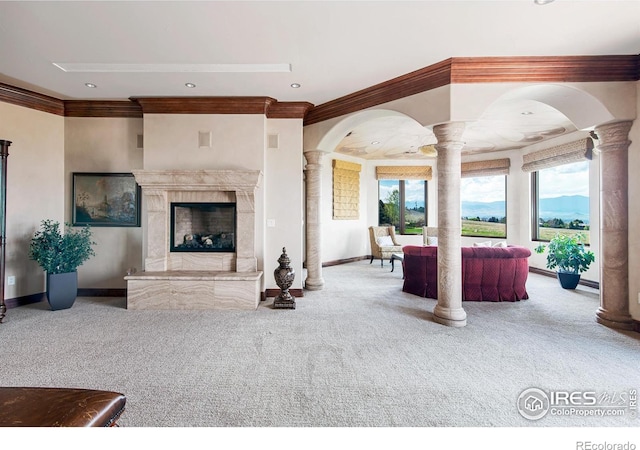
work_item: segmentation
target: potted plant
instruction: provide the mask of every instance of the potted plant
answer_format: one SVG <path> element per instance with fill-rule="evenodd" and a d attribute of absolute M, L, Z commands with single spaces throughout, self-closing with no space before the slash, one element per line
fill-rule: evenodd
<path fill-rule="evenodd" d="M 65 233 L 61 233 L 59 222 L 48 220 L 42 220 L 40 229 L 35 232 L 29 247 L 29 258 L 36 261 L 47 274 L 46 286 L 47 299 L 52 310 L 66 309 L 72 306 L 77 296 L 77 268 L 96 253 L 91 246 L 95 245 L 91 238 L 91 231 L 89 225 L 77 230 L 73 230 L 70 224 L 65 224 Z"/>
<path fill-rule="evenodd" d="M 581 273 L 587 270 L 595 258 L 594 253 L 586 249 L 584 242 L 585 237 L 583 233 L 578 233 L 574 235 L 566 235 L 558 234 L 549 242 L 548 246 L 541 244 L 534 249 L 537 253 L 542 253 L 548 249 L 547 260 L 547 268 L 552 269 L 557 269 L 557 277 L 562 287 L 566 289 L 575 289 L 579 282 Z"/>

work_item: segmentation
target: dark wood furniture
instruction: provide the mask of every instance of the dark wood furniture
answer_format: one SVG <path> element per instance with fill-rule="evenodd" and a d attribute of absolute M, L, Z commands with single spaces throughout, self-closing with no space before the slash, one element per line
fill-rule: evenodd
<path fill-rule="evenodd" d="M 126 397 L 122 394 L 116 392 L 86 389 L 31 387 L 0 387 L 0 427 L 108 427 L 115 426 L 125 407 Z"/>

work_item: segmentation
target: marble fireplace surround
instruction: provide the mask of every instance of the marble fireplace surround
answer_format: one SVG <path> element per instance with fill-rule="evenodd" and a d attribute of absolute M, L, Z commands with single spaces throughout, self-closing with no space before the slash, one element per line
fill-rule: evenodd
<path fill-rule="evenodd" d="M 145 271 L 127 276 L 127 309 L 256 309 L 260 300 L 262 272 L 257 271 L 257 259 L 255 253 L 255 191 L 262 179 L 262 172 L 257 170 L 133 170 L 137 183 L 141 186 L 147 213 Z M 181 202 L 200 203 L 236 203 L 236 253 L 182 252 L 169 252 L 171 203 Z"/>

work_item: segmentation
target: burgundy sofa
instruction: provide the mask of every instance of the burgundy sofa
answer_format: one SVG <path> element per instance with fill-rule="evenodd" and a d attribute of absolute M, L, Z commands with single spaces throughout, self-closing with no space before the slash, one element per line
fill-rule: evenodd
<path fill-rule="evenodd" d="M 462 247 L 462 282 L 463 300 L 470 301 L 516 301 L 529 298 L 525 287 L 528 274 L 528 259 L 532 252 L 528 248 L 516 246 L 506 247 Z M 424 297 L 437 299 L 438 289 L 437 260 L 437 246 L 404 246 L 403 250 L 404 256 L 403 266 L 404 270 L 404 280 L 403 291 Z"/>

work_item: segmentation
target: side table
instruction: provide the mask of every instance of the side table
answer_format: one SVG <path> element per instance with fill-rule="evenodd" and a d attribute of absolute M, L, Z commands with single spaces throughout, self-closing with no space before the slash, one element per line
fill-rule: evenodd
<path fill-rule="evenodd" d="M 404 257 L 403 253 L 393 253 L 391 256 L 390 260 L 391 266 L 391 272 L 395 271 L 394 270 L 394 261 L 397 260 L 401 261 L 401 263 L 404 259 Z"/>

